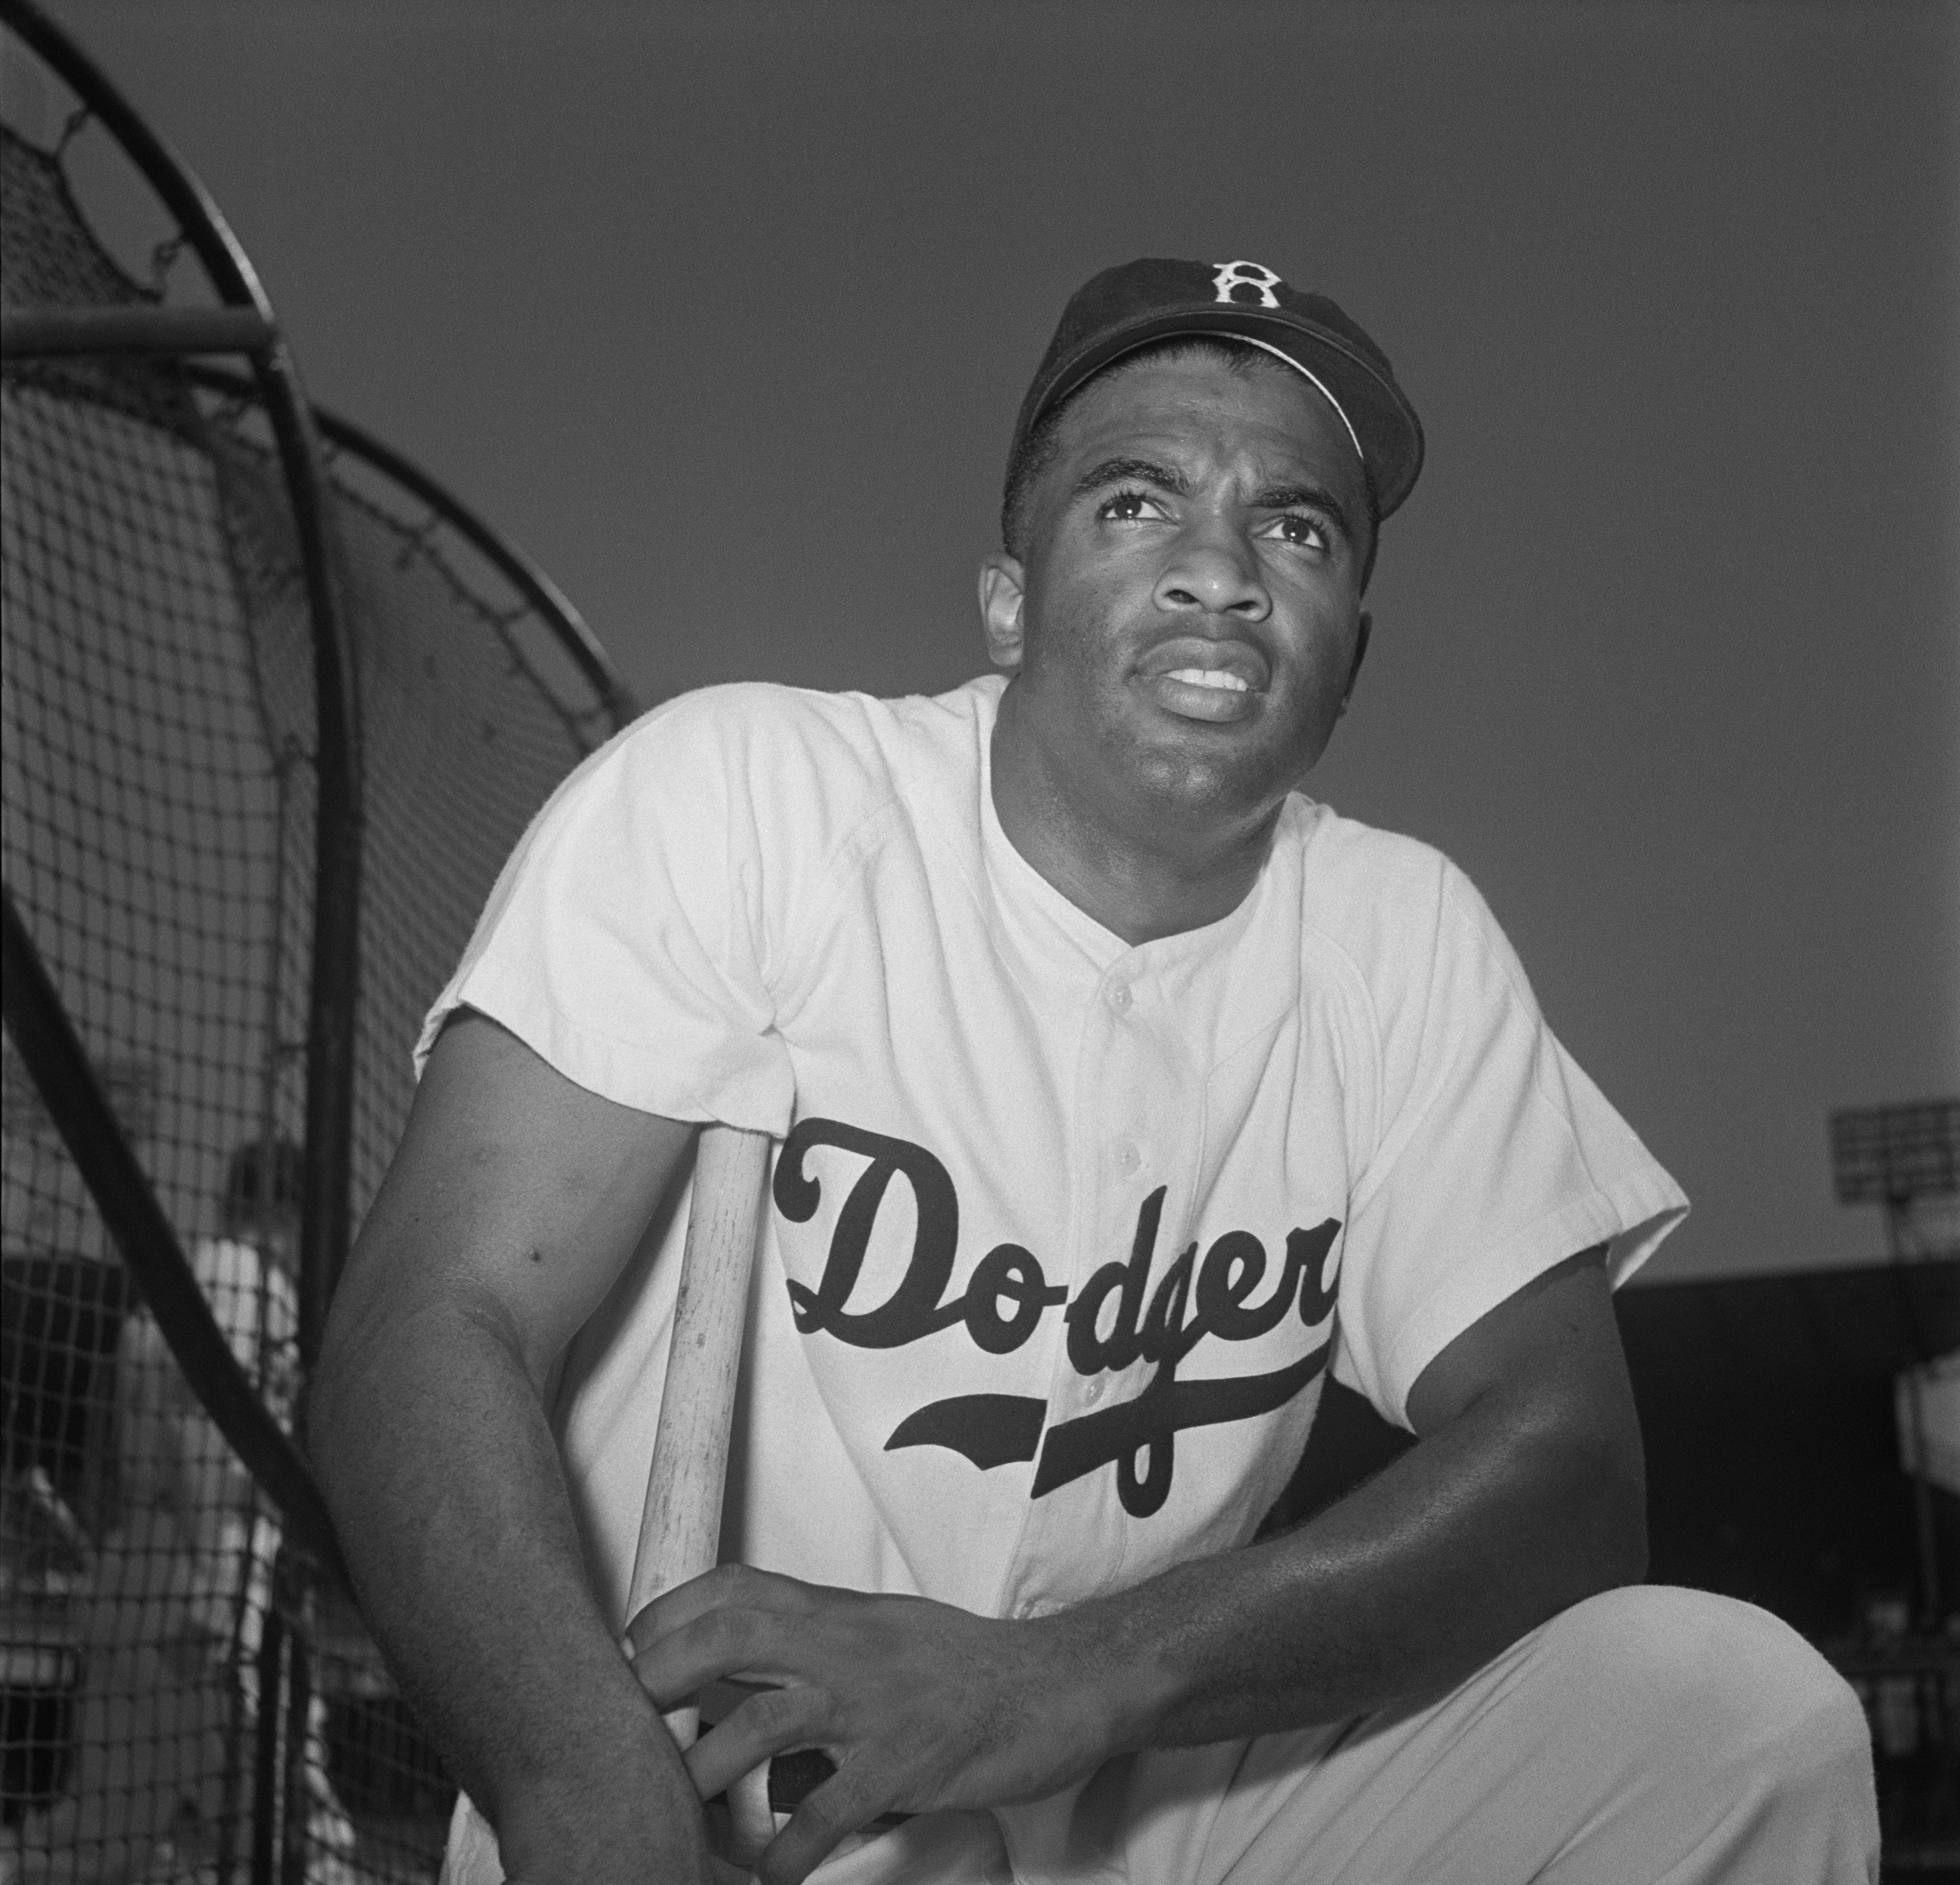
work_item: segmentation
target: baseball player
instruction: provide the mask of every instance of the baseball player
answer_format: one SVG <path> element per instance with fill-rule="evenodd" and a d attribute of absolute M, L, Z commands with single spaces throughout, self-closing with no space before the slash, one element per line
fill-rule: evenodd
<path fill-rule="evenodd" d="M 1379 529 L 1416 482 L 1423 435 L 1383 353 L 1338 307 L 1256 263 L 1148 260 L 1102 273 L 1071 300 L 1017 421 L 998 552 L 978 583 L 992 675 L 928 700 L 722 687 L 670 701 L 581 767 L 521 841 L 427 1028 L 416 1106 L 334 1307 L 311 1431 L 370 1619 L 463 1787 L 446 1875 L 463 1882 L 730 1878 L 700 1807 L 769 1757 L 817 1750 L 819 1782 L 740 1858 L 766 1881 L 1865 1881 L 1876 1852 L 1869 1752 L 1856 1699 L 1801 1640 L 1764 1612 L 1701 1594 L 1646 1588 L 1640 1445 L 1608 1298 L 1685 1210 L 1682 1195 L 1545 1026 L 1519 964 L 1474 888 L 1433 849 L 1344 820 L 1302 789 L 1356 685 Z M 768 1130 L 776 1143 L 738 1398 L 721 1569 L 624 1614 L 673 1307 L 689 1145 L 703 1121 Z M 1418 1437 L 1394 1466 L 1294 1531 L 1254 1540 L 1299 1456 L 1329 1371 Z M 655 1711 L 705 1686 L 721 1718 L 682 1759 Z"/>
<path fill-rule="evenodd" d="M 148 1308 L 138 1303 L 122 1324 L 116 1358 L 114 1413 L 121 1512 L 91 1578 L 89 1646 L 78 1704 L 78 1766 L 65 1799 L 20 1826 L 18 1874 L 0 1861 L 0 1880 L 94 1879 L 190 1875 L 222 1845 L 225 1766 L 246 1764 L 259 1719 L 258 1652 L 281 1531 L 256 1485 L 195 1395 Z M 230 1159 L 221 1203 L 221 1235 L 192 1240 L 187 1255 L 205 1301 L 235 1359 L 282 1425 L 291 1426 L 298 1385 L 297 1264 L 302 1156 L 291 1141 L 270 1139 L 240 1144 Z M 326 1773 L 326 1704 L 316 1694 L 308 1705 L 306 1760 L 307 1885 L 349 1885 L 355 1833 Z"/>

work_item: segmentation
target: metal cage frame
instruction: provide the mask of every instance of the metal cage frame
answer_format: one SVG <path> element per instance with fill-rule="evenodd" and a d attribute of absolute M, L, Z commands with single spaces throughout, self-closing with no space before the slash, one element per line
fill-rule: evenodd
<path fill-rule="evenodd" d="M 0 0 L 0 21 L 30 47 L 103 126 L 174 218 L 225 304 L 219 309 L 43 307 L 10 311 L 0 319 L 0 354 L 14 360 L 80 354 L 187 356 L 222 352 L 243 354 L 272 431 L 294 522 L 313 644 L 317 793 L 300 1256 L 300 1347 L 304 1367 L 317 1359 L 330 1292 L 349 1239 L 348 1180 L 362 821 L 358 690 L 353 646 L 334 571 L 320 448 L 296 364 L 256 273 L 208 192 L 88 57 L 30 0 Z M 10 895 L 6 903 L 6 1025 L 119 1249 L 154 1307 L 160 1327 L 209 1414 L 328 1574 L 343 1577 L 324 1505 L 297 1448 L 262 1407 L 204 1308 L 190 1266 L 88 1061 Z"/>
<path fill-rule="evenodd" d="M 254 403 L 269 425 L 295 531 L 313 663 L 315 788 L 310 954 L 307 981 L 298 1345 L 302 1381 L 317 1363 L 329 1306 L 351 1242 L 364 821 L 358 644 L 334 533 L 339 494 L 329 450 L 378 472 L 459 536 L 525 601 L 593 691 L 606 731 L 618 730 L 638 710 L 598 642 L 552 581 L 491 527 L 412 463 L 358 427 L 312 407 L 269 300 L 242 247 L 201 183 L 33 0 L 0 0 L 0 24 L 33 51 L 108 134 L 175 222 L 222 305 L 28 306 L 0 313 L 0 353 L 9 364 L 66 356 L 167 358 L 192 383 Z M 258 1655 L 262 1697 L 250 1790 L 252 1877 L 301 1881 L 305 1876 L 303 1759 L 312 1674 L 306 1631 L 293 1626 L 319 1581 L 349 1588 L 329 1511 L 301 1449 L 262 1401 L 217 1324 L 185 1251 L 110 1097 L 106 1069 L 94 1066 L 8 887 L 0 886 L 6 1029 L 94 1206 L 196 1398 L 279 1512 L 285 1529 L 275 1597 Z"/>

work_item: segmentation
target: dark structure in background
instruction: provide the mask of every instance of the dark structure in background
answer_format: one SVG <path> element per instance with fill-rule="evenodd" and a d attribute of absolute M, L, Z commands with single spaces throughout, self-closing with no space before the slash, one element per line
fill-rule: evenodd
<path fill-rule="evenodd" d="M 1952 1198 L 1960 1189 L 1960 1098 L 1839 1111 L 1830 1121 L 1837 1201 L 1844 1205 L 1879 1204 L 1883 1210 L 1890 1260 L 1903 1277 L 1907 1264 L 1930 1254 L 1915 1212 L 1921 1200 Z M 1943 1543 L 1930 1468 L 1927 1372 L 1923 1365 L 1911 1372 L 1904 1384 L 1905 1438 L 1914 1473 L 1920 1620 L 1923 1626 L 1934 1626 L 1947 1610 L 1941 1566 L 1955 1563 L 1950 1545 Z M 1919 1341 L 1922 1365 L 1946 1351 L 1914 1324 L 1908 1330 Z M 1912 1305 L 1901 1298 L 1910 1321 Z"/>
<path fill-rule="evenodd" d="M 1880 1267 L 1649 1287 L 1621 1293 L 1618 1305 L 1648 1454 L 1653 1577 L 1744 1597 L 1777 1613 L 1815 1641 L 1839 1642 L 1858 1634 L 1869 1600 L 1913 1594 L 1917 1575 L 1913 1483 L 1901 1466 L 1895 1378 L 1933 1356 L 1960 1348 L 1960 1260 L 1946 1260 L 1903 1273 Z M 1960 1502 L 1936 1489 L 1933 1495 L 1949 1531 L 1960 1521 Z"/>

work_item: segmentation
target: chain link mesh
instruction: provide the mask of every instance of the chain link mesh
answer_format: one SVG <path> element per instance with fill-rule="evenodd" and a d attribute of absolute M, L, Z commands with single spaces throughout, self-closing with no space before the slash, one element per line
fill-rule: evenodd
<path fill-rule="evenodd" d="M 1 383 L 0 580 L 5 583 L 0 761 L 6 881 L 233 1352 L 275 1416 L 290 1426 L 298 1379 L 294 1263 L 312 920 L 315 771 L 312 643 L 293 520 L 265 417 L 248 385 L 164 360 L 10 359 Z M 24 1880 L 232 1880 L 290 1846 L 285 1875 L 319 1882 L 432 1877 L 452 1791 L 345 1598 L 295 1587 L 274 1511 L 196 1403 L 10 1045 L 5 1058 L 0 1552 L 0 1869 Z M 395 1146 L 413 1088 L 408 1055 L 422 1011 L 453 965 L 505 853 L 556 780 L 614 726 L 609 703 L 508 574 L 348 437 L 328 452 L 337 553 L 359 660 L 365 813 L 351 1202 L 358 1224 Z M 74 131 L 49 148 L 0 127 L 0 298 L 5 306 L 99 306 L 154 299 L 98 243 L 72 183 Z M 305 1653 L 313 1697 L 282 1744 L 279 1701 L 282 1643 Z"/>

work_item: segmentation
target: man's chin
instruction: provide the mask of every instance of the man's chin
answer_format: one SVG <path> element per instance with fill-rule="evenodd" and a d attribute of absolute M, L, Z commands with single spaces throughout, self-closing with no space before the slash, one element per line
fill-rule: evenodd
<path fill-rule="evenodd" d="M 1135 771 L 1140 795 L 1162 817 L 1230 827 L 1257 819 L 1270 811 L 1304 778 L 1307 768 L 1297 752 L 1274 751 L 1268 742 L 1219 736 L 1243 731 L 1242 728 L 1206 724 L 1195 727 L 1192 736 L 1154 743 L 1141 755 Z"/>

